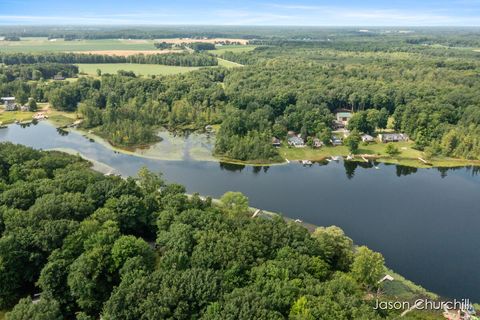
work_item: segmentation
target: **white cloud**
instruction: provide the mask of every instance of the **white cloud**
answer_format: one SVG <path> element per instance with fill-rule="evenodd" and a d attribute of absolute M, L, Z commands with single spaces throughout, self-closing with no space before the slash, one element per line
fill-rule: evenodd
<path fill-rule="evenodd" d="M 331 26 L 480 26 L 480 13 L 462 11 L 465 7 L 455 11 L 449 11 L 444 7 L 426 10 L 416 8 L 408 9 L 383 9 L 378 6 L 374 8 L 332 5 L 307 5 L 295 3 L 288 4 L 268 3 L 262 3 L 235 5 L 230 4 L 220 6 L 216 9 L 206 9 L 194 11 L 174 9 L 167 10 L 162 8 L 156 11 L 120 12 L 109 14 L 84 13 L 74 16 L 14 15 L 0 14 L 0 24 L 60 24 L 139 25 L 176 25 L 180 24 L 193 25 L 250 25 Z M 455 0 L 457 1 L 480 2 L 480 0 Z"/>

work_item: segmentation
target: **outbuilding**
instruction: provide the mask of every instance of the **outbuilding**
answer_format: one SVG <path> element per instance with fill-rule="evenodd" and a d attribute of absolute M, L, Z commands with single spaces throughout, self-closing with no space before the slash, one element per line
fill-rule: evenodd
<path fill-rule="evenodd" d="M 367 134 L 363 134 L 361 137 L 362 142 L 371 143 L 369 142 L 374 142 L 374 137 L 371 137 L 373 136 Z"/>
<path fill-rule="evenodd" d="M 406 134 L 402 133 L 382 133 L 384 134 L 379 134 L 378 137 L 379 141 L 384 143 L 395 142 L 400 142 L 407 141 L 410 139 L 409 138 Z"/>
<path fill-rule="evenodd" d="M 2 97 L 1 99 L 4 103 L 5 110 L 8 111 L 13 111 L 17 109 L 17 106 L 15 102 L 15 97 Z"/>

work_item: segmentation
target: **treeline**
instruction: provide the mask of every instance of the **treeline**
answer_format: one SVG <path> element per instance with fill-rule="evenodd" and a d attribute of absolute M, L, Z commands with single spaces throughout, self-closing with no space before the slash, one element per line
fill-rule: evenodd
<path fill-rule="evenodd" d="M 73 53 L 34 53 L 30 54 L 20 53 L 0 53 L 0 62 L 7 65 L 43 63 L 62 63 L 66 64 L 81 63 L 125 63 L 148 64 L 158 64 L 176 66 L 214 66 L 218 65 L 217 59 L 211 55 L 196 53 L 191 54 L 187 53 L 154 54 L 148 55 L 141 54 L 126 56 Z"/>
<path fill-rule="evenodd" d="M 4 83 L 13 81 L 17 79 L 20 80 L 33 80 L 50 79 L 57 75 L 64 77 L 69 78 L 77 76 L 78 72 L 78 67 L 74 65 L 69 64 L 53 63 L 37 63 L 33 64 L 25 65 L 20 65 L 0 66 L 0 83 Z"/>
<path fill-rule="evenodd" d="M 248 62 L 248 66 L 228 70 L 221 68 L 153 79 L 137 78 L 130 74 L 103 76 L 100 80 L 82 79 L 75 83 L 46 86 L 33 83 L 8 82 L 0 87 L 2 95 L 21 95 L 35 98 L 37 102 L 50 101 L 54 107 L 64 110 L 79 110 L 85 117 L 84 126 L 98 132 L 115 144 L 130 145 L 152 142 L 155 138 L 154 130 L 161 125 L 171 129 L 202 129 L 209 124 L 222 124 L 216 138 L 215 152 L 218 156 L 251 161 L 270 161 L 279 157 L 277 151 L 271 147 L 271 137 L 284 139 L 290 129 L 305 137 L 316 138 L 329 143 L 333 126 L 333 112 L 345 107 L 358 113 L 357 131 L 369 133 L 385 126 L 385 119 L 392 116 L 394 129 L 406 133 L 415 143 L 415 147 L 433 156 L 440 155 L 480 159 L 478 135 L 480 120 L 476 115 L 480 107 L 480 80 L 477 75 L 480 70 L 478 59 L 463 57 L 440 57 L 435 54 L 411 52 L 396 52 L 395 47 L 384 51 L 344 51 L 311 47 L 278 46 L 274 47 L 260 47 L 250 52 L 229 54 L 243 63 Z"/>
<path fill-rule="evenodd" d="M 216 49 L 215 44 L 211 43 L 203 42 L 192 42 L 194 43 L 189 43 L 188 46 L 195 51 L 201 51 L 214 50 Z"/>
<path fill-rule="evenodd" d="M 352 241 L 337 227 L 319 228 L 312 234 L 296 223 L 287 223 L 279 217 L 269 219 L 251 218 L 246 197 L 239 193 L 231 192 L 225 194 L 218 205 L 213 205 L 211 199 L 202 199 L 197 195 L 187 197 L 183 186 L 165 183 L 160 176 L 142 168 L 137 179 L 102 175 L 89 169 L 89 164 L 78 157 L 55 152 L 40 151 L 3 142 L 0 146 L 0 234 L 0 309 L 12 309 L 6 316 L 8 320 L 113 319 L 286 319 L 380 319 L 395 315 L 385 311 L 380 313 L 373 308 L 375 301 L 367 298 L 369 292 L 376 292 L 379 279 L 385 275 L 384 258 L 366 247 L 354 248 Z M 32 296 L 38 292 L 41 298 L 32 304 Z"/>

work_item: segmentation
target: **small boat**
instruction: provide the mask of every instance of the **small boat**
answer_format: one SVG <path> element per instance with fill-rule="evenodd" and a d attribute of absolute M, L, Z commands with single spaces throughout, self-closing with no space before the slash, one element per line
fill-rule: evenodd
<path fill-rule="evenodd" d="M 353 155 L 349 155 L 345 158 L 348 160 L 353 160 L 354 158 L 354 156 Z"/>
<path fill-rule="evenodd" d="M 304 165 L 312 165 L 312 161 L 308 160 L 303 160 L 300 162 Z"/>
<path fill-rule="evenodd" d="M 331 157 L 333 161 L 339 161 L 341 157 L 339 156 L 333 156 Z"/>
<path fill-rule="evenodd" d="M 303 221 L 299 219 L 295 219 L 294 222 L 297 223 L 302 223 Z"/>

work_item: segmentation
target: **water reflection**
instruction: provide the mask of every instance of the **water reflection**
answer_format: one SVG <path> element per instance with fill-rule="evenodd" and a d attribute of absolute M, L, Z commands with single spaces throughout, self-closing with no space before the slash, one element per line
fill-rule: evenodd
<path fill-rule="evenodd" d="M 222 162 L 219 162 L 219 165 L 220 169 L 233 172 L 242 172 L 243 168 L 244 170 L 246 166 L 245 165 Z"/>
<path fill-rule="evenodd" d="M 57 133 L 61 136 L 66 136 L 70 133 L 69 132 L 68 130 L 65 130 L 59 127 L 59 128 L 56 129 Z"/>

